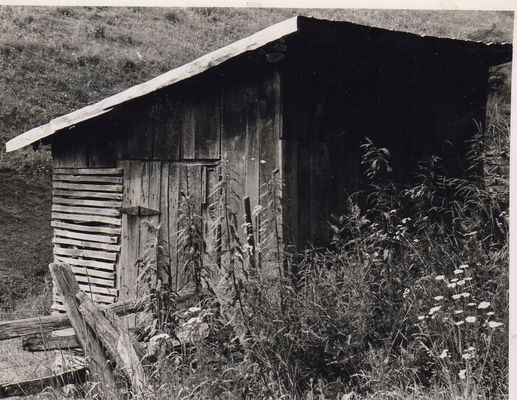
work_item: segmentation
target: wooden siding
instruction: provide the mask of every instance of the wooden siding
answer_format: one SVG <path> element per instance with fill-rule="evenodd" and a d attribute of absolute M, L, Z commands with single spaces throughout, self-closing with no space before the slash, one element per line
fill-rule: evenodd
<path fill-rule="evenodd" d="M 55 168 L 53 175 L 53 186 L 52 225 L 55 229 L 52 241 L 54 245 L 54 260 L 70 264 L 82 291 L 90 294 L 92 299 L 103 304 L 113 303 L 118 296 L 118 288 L 116 284 L 117 266 L 119 259 L 120 246 L 121 220 L 120 210 L 122 203 L 123 178 L 121 169 L 92 168 L 82 168 L 82 162 L 75 168 Z M 64 311 L 62 298 L 59 293 L 54 292 L 52 309 L 56 311 Z"/>

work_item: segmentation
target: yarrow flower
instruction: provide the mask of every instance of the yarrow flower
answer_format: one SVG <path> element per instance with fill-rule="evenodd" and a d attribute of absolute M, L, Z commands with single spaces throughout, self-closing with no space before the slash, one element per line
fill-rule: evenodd
<path fill-rule="evenodd" d="M 464 380 L 466 377 L 467 370 L 465 369 L 463 369 L 459 371 L 458 375 L 460 379 Z"/>
<path fill-rule="evenodd" d="M 464 312 L 463 310 L 456 310 L 455 309 L 454 314 L 460 314 Z"/>
<path fill-rule="evenodd" d="M 418 316 L 418 320 L 424 320 L 426 317 L 427 316 Z"/>
<path fill-rule="evenodd" d="M 503 325 L 502 323 L 494 321 L 489 321 L 488 324 L 489 327 L 493 329 L 500 327 Z"/>
<path fill-rule="evenodd" d="M 479 309 L 485 309 L 489 307 L 490 306 L 490 302 L 482 301 L 482 303 L 481 301 L 477 307 Z"/>
<path fill-rule="evenodd" d="M 456 300 L 461 298 L 462 297 L 461 294 L 454 294 L 456 295 L 452 295 L 452 298 Z"/>
<path fill-rule="evenodd" d="M 432 307 L 429 312 L 430 315 L 432 315 L 436 312 L 440 310 L 443 307 L 441 306 L 434 306 L 436 307 Z"/>
<path fill-rule="evenodd" d="M 469 316 L 465 318 L 465 321 L 468 323 L 475 323 L 477 320 L 478 319 L 474 316 Z"/>
<path fill-rule="evenodd" d="M 477 304 L 475 303 L 471 303 L 473 302 L 466 304 L 469 306 L 477 306 Z"/>
<path fill-rule="evenodd" d="M 465 281 L 470 281 L 474 278 L 470 277 L 466 277 L 462 279 Z"/>
<path fill-rule="evenodd" d="M 448 349 L 444 349 L 440 355 L 440 356 L 438 357 L 442 359 L 447 357 L 448 355 Z"/>
<path fill-rule="evenodd" d="M 438 301 L 443 299 L 445 297 L 441 296 L 436 296 L 435 295 L 434 300 Z"/>
<path fill-rule="evenodd" d="M 469 267 L 468 264 L 463 264 L 459 266 L 459 269 L 465 269 Z"/>
<path fill-rule="evenodd" d="M 455 271 L 454 269 L 454 274 L 456 275 L 464 273 L 464 270 L 462 269 L 456 269 Z"/>
<path fill-rule="evenodd" d="M 435 277 L 435 280 L 440 281 L 440 280 L 444 280 L 445 278 L 445 276 L 443 275 L 439 275 Z"/>
<path fill-rule="evenodd" d="M 486 315 L 489 316 L 495 315 L 495 312 L 491 311 L 489 312 L 487 312 Z"/>
<path fill-rule="evenodd" d="M 464 292 L 460 294 L 461 296 L 466 298 L 469 297 L 470 297 L 470 293 L 466 292 Z"/>
<path fill-rule="evenodd" d="M 466 284 L 465 280 L 463 279 L 457 282 L 458 287 L 459 286 L 462 286 Z"/>
<path fill-rule="evenodd" d="M 456 325 L 459 326 L 464 324 L 464 321 L 463 320 L 455 322 Z"/>
<path fill-rule="evenodd" d="M 450 283 L 446 286 L 449 288 L 455 288 L 457 284 L 455 283 Z"/>

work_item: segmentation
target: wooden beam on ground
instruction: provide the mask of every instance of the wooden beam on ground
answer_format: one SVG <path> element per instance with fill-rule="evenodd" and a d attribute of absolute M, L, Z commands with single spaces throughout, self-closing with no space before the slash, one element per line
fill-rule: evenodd
<path fill-rule="evenodd" d="M 76 296 L 80 303 L 79 310 L 86 323 L 92 328 L 96 335 L 114 359 L 119 367 L 127 377 L 131 383 L 131 390 L 135 398 L 144 398 L 153 392 L 144 370 L 141 360 L 139 348 L 136 340 L 132 339 L 127 328 L 124 325 L 121 319 L 114 314 L 108 311 L 101 311 L 95 304 L 85 293 L 78 293 Z"/>
<path fill-rule="evenodd" d="M 37 394 L 48 387 L 52 387 L 57 388 L 62 387 L 68 384 L 73 384 L 84 383 L 86 379 L 86 367 L 82 367 L 72 370 L 63 372 L 55 375 L 34 379 L 12 383 L 4 384 L 0 384 L 0 398 L 4 398 Z"/>
<path fill-rule="evenodd" d="M 73 330 L 63 335 L 60 331 L 71 326 L 67 316 L 48 316 L 47 325 L 36 325 L 28 323 L 27 321 L 34 322 L 39 318 L 32 318 L 20 321 L 24 321 L 25 336 L 22 342 L 22 346 L 24 350 L 34 352 L 51 350 L 80 348 L 80 345 Z M 134 300 L 117 303 L 104 307 L 100 307 L 100 309 L 112 312 L 119 316 L 130 314 L 136 312 L 142 311 L 147 303 L 147 295 L 144 301 L 136 301 Z M 177 296 L 175 301 L 178 308 L 188 308 L 199 301 L 199 294 L 193 292 L 189 292 Z M 50 324 L 54 319 L 57 326 L 53 329 Z M 3 334 L 2 329 L 0 324 L 0 334 Z M 11 325 L 17 322 L 17 321 L 11 321 Z M 19 335 L 11 337 L 18 337 L 23 335 Z M 30 325 L 30 330 L 26 327 Z"/>
<path fill-rule="evenodd" d="M 71 324 L 67 314 L 55 315 L 29 318 L 11 321 L 0 321 L 0 340 L 12 339 L 23 336 L 37 334 L 41 334 L 41 332 L 46 332 L 63 329 L 71 327 Z M 124 300 L 104 307 L 120 316 L 126 315 L 144 310 L 149 297 L 145 297 L 138 300 Z"/>
<path fill-rule="evenodd" d="M 58 331 L 54 331 L 48 333 L 25 336 L 22 340 L 22 349 L 29 352 L 34 352 L 54 350 L 67 350 L 80 348 L 81 346 L 72 328 L 70 331 L 66 328 L 66 334 L 62 334 Z"/>
<path fill-rule="evenodd" d="M 109 364 L 109 360 L 102 347 L 98 341 L 93 330 L 86 323 L 79 310 L 80 302 L 76 296 L 81 293 L 78 285 L 70 266 L 63 264 L 51 264 L 49 268 L 53 278 L 54 284 L 63 297 L 66 310 L 72 326 L 89 362 L 89 369 L 93 376 L 93 381 L 99 381 L 99 385 L 96 388 L 97 392 L 102 396 L 110 398 L 119 398 L 114 377 L 113 372 Z"/>

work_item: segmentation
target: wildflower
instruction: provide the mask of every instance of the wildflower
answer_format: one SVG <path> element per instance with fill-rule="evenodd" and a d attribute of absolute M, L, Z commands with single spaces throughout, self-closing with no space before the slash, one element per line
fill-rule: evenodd
<path fill-rule="evenodd" d="M 447 357 L 448 355 L 448 349 L 444 349 L 440 355 L 439 358 L 443 359 Z"/>
<path fill-rule="evenodd" d="M 495 315 L 495 312 L 491 311 L 489 312 L 487 312 L 486 315 L 489 316 Z"/>
<path fill-rule="evenodd" d="M 414 243 L 418 243 L 419 241 L 419 239 L 414 239 L 413 241 Z"/>
<path fill-rule="evenodd" d="M 427 316 L 418 316 L 418 320 L 424 320 L 426 317 Z"/>
<path fill-rule="evenodd" d="M 463 310 L 455 310 L 454 313 L 454 314 L 458 315 L 456 314 L 460 314 L 464 312 Z"/>
<path fill-rule="evenodd" d="M 459 326 L 464 324 L 464 321 L 463 320 L 455 322 L 456 325 Z"/>
<path fill-rule="evenodd" d="M 403 298 L 405 298 L 409 295 L 410 291 L 410 289 L 409 288 L 405 288 L 404 292 L 403 293 Z"/>
<path fill-rule="evenodd" d="M 489 327 L 493 329 L 500 327 L 503 325 L 502 323 L 494 321 L 489 321 L 488 324 Z"/>
<path fill-rule="evenodd" d="M 452 279 L 451 278 L 451 282 L 456 282 L 459 280 L 456 278 Z"/>
<path fill-rule="evenodd" d="M 435 295 L 434 300 L 438 301 L 443 299 L 445 297 L 441 296 L 436 296 Z"/>
<path fill-rule="evenodd" d="M 189 312 L 194 313 L 201 311 L 201 308 L 199 307 L 190 307 L 188 310 Z"/>
<path fill-rule="evenodd" d="M 458 287 L 459 286 L 462 286 L 466 284 L 465 280 L 461 280 L 457 282 Z"/>
<path fill-rule="evenodd" d="M 470 293 L 466 292 L 464 292 L 460 294 L 461 296 L 466 298 L 469 297 L 470 297 Z"/>
<path fill-rule="evenodd" d="M 435 280 L 440 281 L 440 280 L 444 280 L 445 278 L 445 276 L 443 275 L 439 275 L 435 277 Z"/>
<path fill-rule="evenodd" d="M 473 357 L 473 355 L 469 353 L 466 353 L 462 355 L 462 358 L 466 360 L 472 359 Z"/>
<path fill-rule="evenodd" d="M 433 314 L 438 311 L 443 307 L 441 306 L 434 306 L 436 307 L 432 307 L 429 312 L 429 315 L 433 315 Z"/>
<path fill-rule="evenodd" d="M 465 269 L 469 267 L 467 264 L 462 264 L 464 265 L 460 265 L 459 268 L 460 269 Z"/>
<path fill-rule="evenodd" d="M 459 294 L 454 294 L 456 295 L 452 295 L 452 298 L 456 300 L 461 298 L 462 296 Z"/>
<path fill-rule="evenodd" d="M 465 281 L 470 281 L 474 278 L 470 277 L 466 277 L 462 279 Z"/>
<path fill-rule="evenodd" d="M 475 349 L 476 348 L 472 346 L 468 348 L 467 351 L 474 351 Z"/>
<path fill-rule="evenodd" d="M 457 275 L 464 273 L 464 270 L 462 269 L 456 269 L 455 271 L 454 269 L 454 274 Z"/>
<path fill-rule="evenodd" d="M 478 319 L 474 316 L 469 316 L 465 318 L 465 321 L 468 323 L 475 323 L 477 320 Z"/>
<path fill-rule="evenodd" d="M 475 303 L 471 303 L 473 302 L 466 304 L 469 306 L 477 306 L 477 304 Z"/>
<path fill-rule="evenodd" d="M 464 380 L 466 377 L 467 370 L 465 369 L 463 369 L 459 371 L 458 375 L 460 379 Z"/>
<path fill-rule="evenodd" d="M 266 164 L 266 161 L 264 160 L 260 160 L 260 164 Z"/>
<path fill-rule="evenodd" d="M 489 307 L 490 305 L 490 303 L 485 301 L 483 301 L 476 307 L 479 309 L 485 309 Z"/>
<path fill-rule="evenodd" d="M 456 287 L 456 283 L 450 283 L 446 286 L 449 288 L 455 288 Z"/>

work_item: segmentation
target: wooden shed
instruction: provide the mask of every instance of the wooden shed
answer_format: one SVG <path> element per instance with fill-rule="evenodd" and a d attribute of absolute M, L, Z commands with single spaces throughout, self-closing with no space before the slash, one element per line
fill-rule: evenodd
<path fill-rule="evenodd" d="M 141 227 L 143 219 L 160 225 L 160 238 L 173 259 L 173 287 L 178 290 L 192 281 L 188 271 L 181 267 L 178 254 L 179 204 L 183 193 L 188 193 L 195 213 L 204 217 L 203 231 L 209 239 L 210 195 L 220 180 L 214 169 L 222 158 L 236 172 L 235 189 L 240 198 L 249 196 L 252 209 L 267 203 L 265 184 L 273 177 L 282 182 L 282 209 L 276 216 L 282 245 L 301 247 L 329 238 L 327 221 L 331 213 L 343 213 L 347 194 L 360 188 L 360 144 L 366 136 L 391 150 L 395 172 L 400 170 L 399 180 L 425 155 L 447 151 L 452 174 L 461 174 L 466 141 L 485 120 L 489 67 L 511 61 L 511 46 L 422 36 L 347 23 L 319 20 L 300 16 L 281 22 L 137 86 L 37 127 L 7 142 L 7 152 L 40 142 L 51 144 L 54 163 L 52 221 L 55 259 L 69 262 L 84 290 L 94 293 L 96 301 L 109 303 L 132 294 L 136 285 L 137 259 L 142 256 L 147 234 Z M 234 201 L 239 224 L 244 223 L 242 201 Z M 54 308 L 62 308 L 58 297 Z"/>

